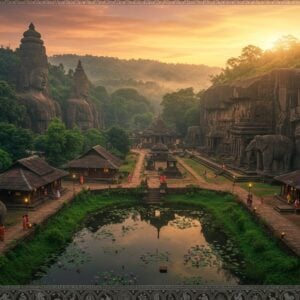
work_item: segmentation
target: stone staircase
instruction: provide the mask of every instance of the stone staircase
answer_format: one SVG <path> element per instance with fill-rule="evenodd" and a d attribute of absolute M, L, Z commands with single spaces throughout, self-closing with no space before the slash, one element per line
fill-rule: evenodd
<path fill-rule="evenodd" d="M 150 188 L 149 187 L 148 192 L 145 198 L 145 203 L 149 204 L 156 203 L 161 203 L 162 201 L 161 193 L 159 188 Z"/>
<path fill-rule="evenodd" d="M 235 172 L 236 171 L 225 169 L 227 170 L 223 170 L 221 165 L 207 158 L 205 158 L 199 155 L 195 155 L 186 151 L 191 155 L 191 159 L 203 165 L 212 170 L 219 175 L 221 175 L 230 180 L 233 181 L 235 175 L 235 181 L 238 182 L 256 182 L 261 181 L 261 176 L 255 175 L 242 174 Z"/>

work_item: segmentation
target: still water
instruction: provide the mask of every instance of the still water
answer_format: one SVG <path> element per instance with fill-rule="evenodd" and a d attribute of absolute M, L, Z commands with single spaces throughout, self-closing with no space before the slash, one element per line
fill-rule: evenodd
<path fill-rule="evenodd" d="M 41 267 L 32 284 L 237 284 L 242 283 L 239 270 L 243 263 L 239 258 L 238 253 L 231 242 L 220 230 L 216 229 L 209 217 L 202 211 L 176 209 L 168 207 L 150 206 L 138 206 L 133 208 L 116 208 L 103 212 L 95 214 L 86 221 L 84 228 L 74 235 L 72 242 L 67 246 L 63 252 L 53 258 L 49 265 Z"/>

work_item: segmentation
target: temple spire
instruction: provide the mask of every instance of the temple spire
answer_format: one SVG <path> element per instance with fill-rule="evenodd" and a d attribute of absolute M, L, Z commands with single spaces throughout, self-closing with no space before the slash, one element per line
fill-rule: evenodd
<path fill-rule="evenodd" d="M 33 23 L 31 22 L 29 26 L 30 31 L 31 30 L 35 30 L 35 27 Z"/>

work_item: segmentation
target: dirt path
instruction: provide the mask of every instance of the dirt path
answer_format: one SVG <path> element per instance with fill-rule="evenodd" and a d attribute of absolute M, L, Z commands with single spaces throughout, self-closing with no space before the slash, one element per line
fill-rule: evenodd
<path fill-rule="evenodd" d="M 285 232 L 284 242 L 300 257 L 300 241 L 299 228 L 296 224 L 292 222 L 275 210 L 272 206 L 268 205 L 259 197 L 253 195 L 253 201 L 252 208 L 249 209 L 254 213 L 260 218 L 264 220 L 268 226 L 274 233 L 276 235 L 280 237 L 282 232 Z M 247 201 L 248 191 L 236 185 L 234 187 L 232 183 L 227 183 L 227 182 L 215 184 L 213 183 L 207 183 L 202 176 L 198 175 L 195 171 L 180 158 L 177 158 L 179 163 L 189 172 L 194 176 L 198 183 L 199 187 L 211 190 L 231 192 L 238 197 L 239 201 L 243 202 L 246 206 Z M 300 214 L 298 217 L 300 218 Z"/>

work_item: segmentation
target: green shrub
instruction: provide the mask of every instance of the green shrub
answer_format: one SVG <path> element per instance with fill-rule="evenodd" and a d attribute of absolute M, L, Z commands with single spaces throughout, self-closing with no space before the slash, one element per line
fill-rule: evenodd
<path fill-rule="evenodd" d="M 64 244 L 65 242 L 65 238 L 63 234 L 62 234 L 60 230 L 54 228 L 54 229 L 49 230 L 45 235 L 45 239 L 46 239 L 48 243 L 53 244 L 59 246 Z"/>

